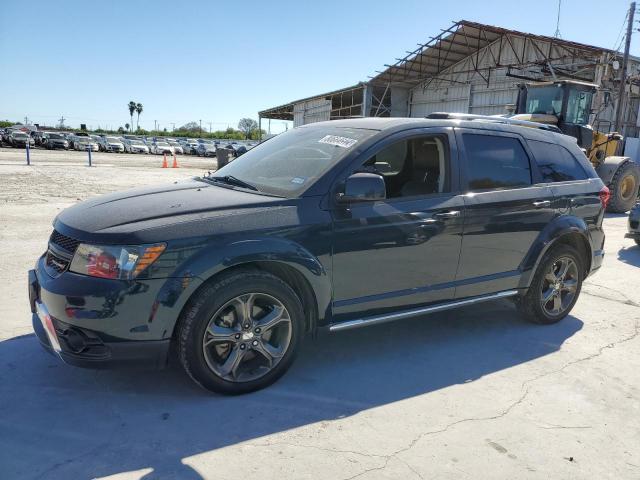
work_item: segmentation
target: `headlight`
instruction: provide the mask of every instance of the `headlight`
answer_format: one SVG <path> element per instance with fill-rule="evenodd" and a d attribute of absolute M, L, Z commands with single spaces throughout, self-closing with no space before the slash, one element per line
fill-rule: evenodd
<path fill-rule="evenodd" d="M 80 244 L 77 248 L 70 266 L 72 272 L 103 278 L 126 280 L 134 279 L 149 266 L 154 263 L 166 248 L 165 244 L 130 246 L 100 246 L 85 244 Z"/>

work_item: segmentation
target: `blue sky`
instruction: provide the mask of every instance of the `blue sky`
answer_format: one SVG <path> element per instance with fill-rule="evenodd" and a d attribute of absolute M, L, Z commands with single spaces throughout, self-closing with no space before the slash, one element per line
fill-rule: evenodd
<path fill-rule="evenodd" d="M 26 116 L 35 123 L 54 124 L 62 114 L 73 127 L 82 124 L 117 127 L 129 121 L 126 105 L 130 99 L 144 104 L 140 127 L 153 128 L 155 119 L 168 130 L 192 120 L 202 120 L 203 128 L 220 129 L 236 125 L 241 117 L 257 117 L 258 110 L 356 83 L 400 57 L 459 18 L 540 34 L 553 35 L 556 27 L 557 0 L 519 1 L 472 1 L 386 0 L 260 1 L 226 2 L 210 1 L 129 1 L 107 2 L 32 0 L 25 2 L 3 2 L 0 12 L 0 119 L 21 120 Z M 615 48 L 629 3 L 621 0 L 598 1 L 563 0 L 560 29 L 564 39 Z M 632 54 L 639 55 L 638 32 L 632 44 Z M 272 132 L 283 130 L 283 122 L 272 122 Z"/>

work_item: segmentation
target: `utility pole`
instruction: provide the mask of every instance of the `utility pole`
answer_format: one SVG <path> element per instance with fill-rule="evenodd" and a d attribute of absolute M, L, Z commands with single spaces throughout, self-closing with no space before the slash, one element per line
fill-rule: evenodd
<path fill-rule="evenodd" d="M 172 132 L 176 131 L 175 130 L 175 123 L 172 122 L 171 124 L 172 126 Z"/>
<path fill-rule="evenodd" d="M 201 138 L 202 134 L 202 120 L 199 120 L 199 135 Z"/>
<path fill-rule="evenodd" d="M 157 120 L 154 120 L 154 131 L 157 131 Z"/>
<path fill-rule="evenodd" d="M 615 118 L 614 131 L 621 133 L 623 110 L 625 101 L 625 96 L 627 73 L 627 68 L 634 18 L 636 6 L 636 2 L 632 2 L 629 9 L 627 30 L 625 40 L 625 47 L 620 77 L 620 85 L 618 95 L 618 99 Z"/>
<path fill-rule="evenodd" d="M 60 128 L 64 128 L 64 121 L 65 119 L 63 115 L 62 115 L 60 119 L 59 120 L 59 126 Z"/>
<path fill-rule="evenodd" d="M 212 131 L 212 122 L 208 122 L 209 128 L 209 133 L 213 132 Z"/>

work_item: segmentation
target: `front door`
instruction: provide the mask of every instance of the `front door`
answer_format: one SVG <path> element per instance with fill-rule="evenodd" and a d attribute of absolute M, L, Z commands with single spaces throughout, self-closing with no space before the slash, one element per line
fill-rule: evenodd
<path fill-rule="evenodd" d="M 464 211 L 464 202 L 458 188 L 458 170 L 455 137 L 451 129 L 421 129 L 420 132 L 398 134 L 364 154 L 362 159 L 351 166 L 345 176 L 357 171 L 367 171 L 379 173 L 384 177 L 387 191 L 387 200 L 368 203 L 357 203 L 346 206 L 333 205 L 333 252 L 334 322 L 356 317 L 360 318 L 389 310 L 406 309 L 429 303 L 452 299 L 454 295 L 454 282 L 459 259 Z"/>

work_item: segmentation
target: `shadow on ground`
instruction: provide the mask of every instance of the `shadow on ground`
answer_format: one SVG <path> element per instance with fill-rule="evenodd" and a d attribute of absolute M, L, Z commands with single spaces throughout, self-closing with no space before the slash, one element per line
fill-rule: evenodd
<path fill-rule="evenodd" d="M 627 264 L 633 265 L 640 268 L 640 246 L 638 246 L 634 243 L 628 246 L 621 248 L 618 252 L 618 259 L 623 262 Z"/>
<path fill-rule="evenodd" d="M 290 372 L 275 385 L 263 391 L 239 397 L 216 396 L 200 390 L 175 365 L 164 371 L 91 371 L 66 366 L 40 349 L 37 339 L 31 335 L 0 342 L 0 463 L 4 478 L 89 478 L 148 468 L 154 469 L 145 478 L 201 478 L 197 472 L 181 462 L 183 458 L 317 422 L 349 416 L 368 409 L 475 380 L 485 375 L 545 356 L 560 349 L 563 342 L 582 328 L 583 322 L 570 316 L 558 324 L 544 327 L 524 323 L 508 302 L 496 302 L 413 320 L 345 332 L 308 341 Z"/>

